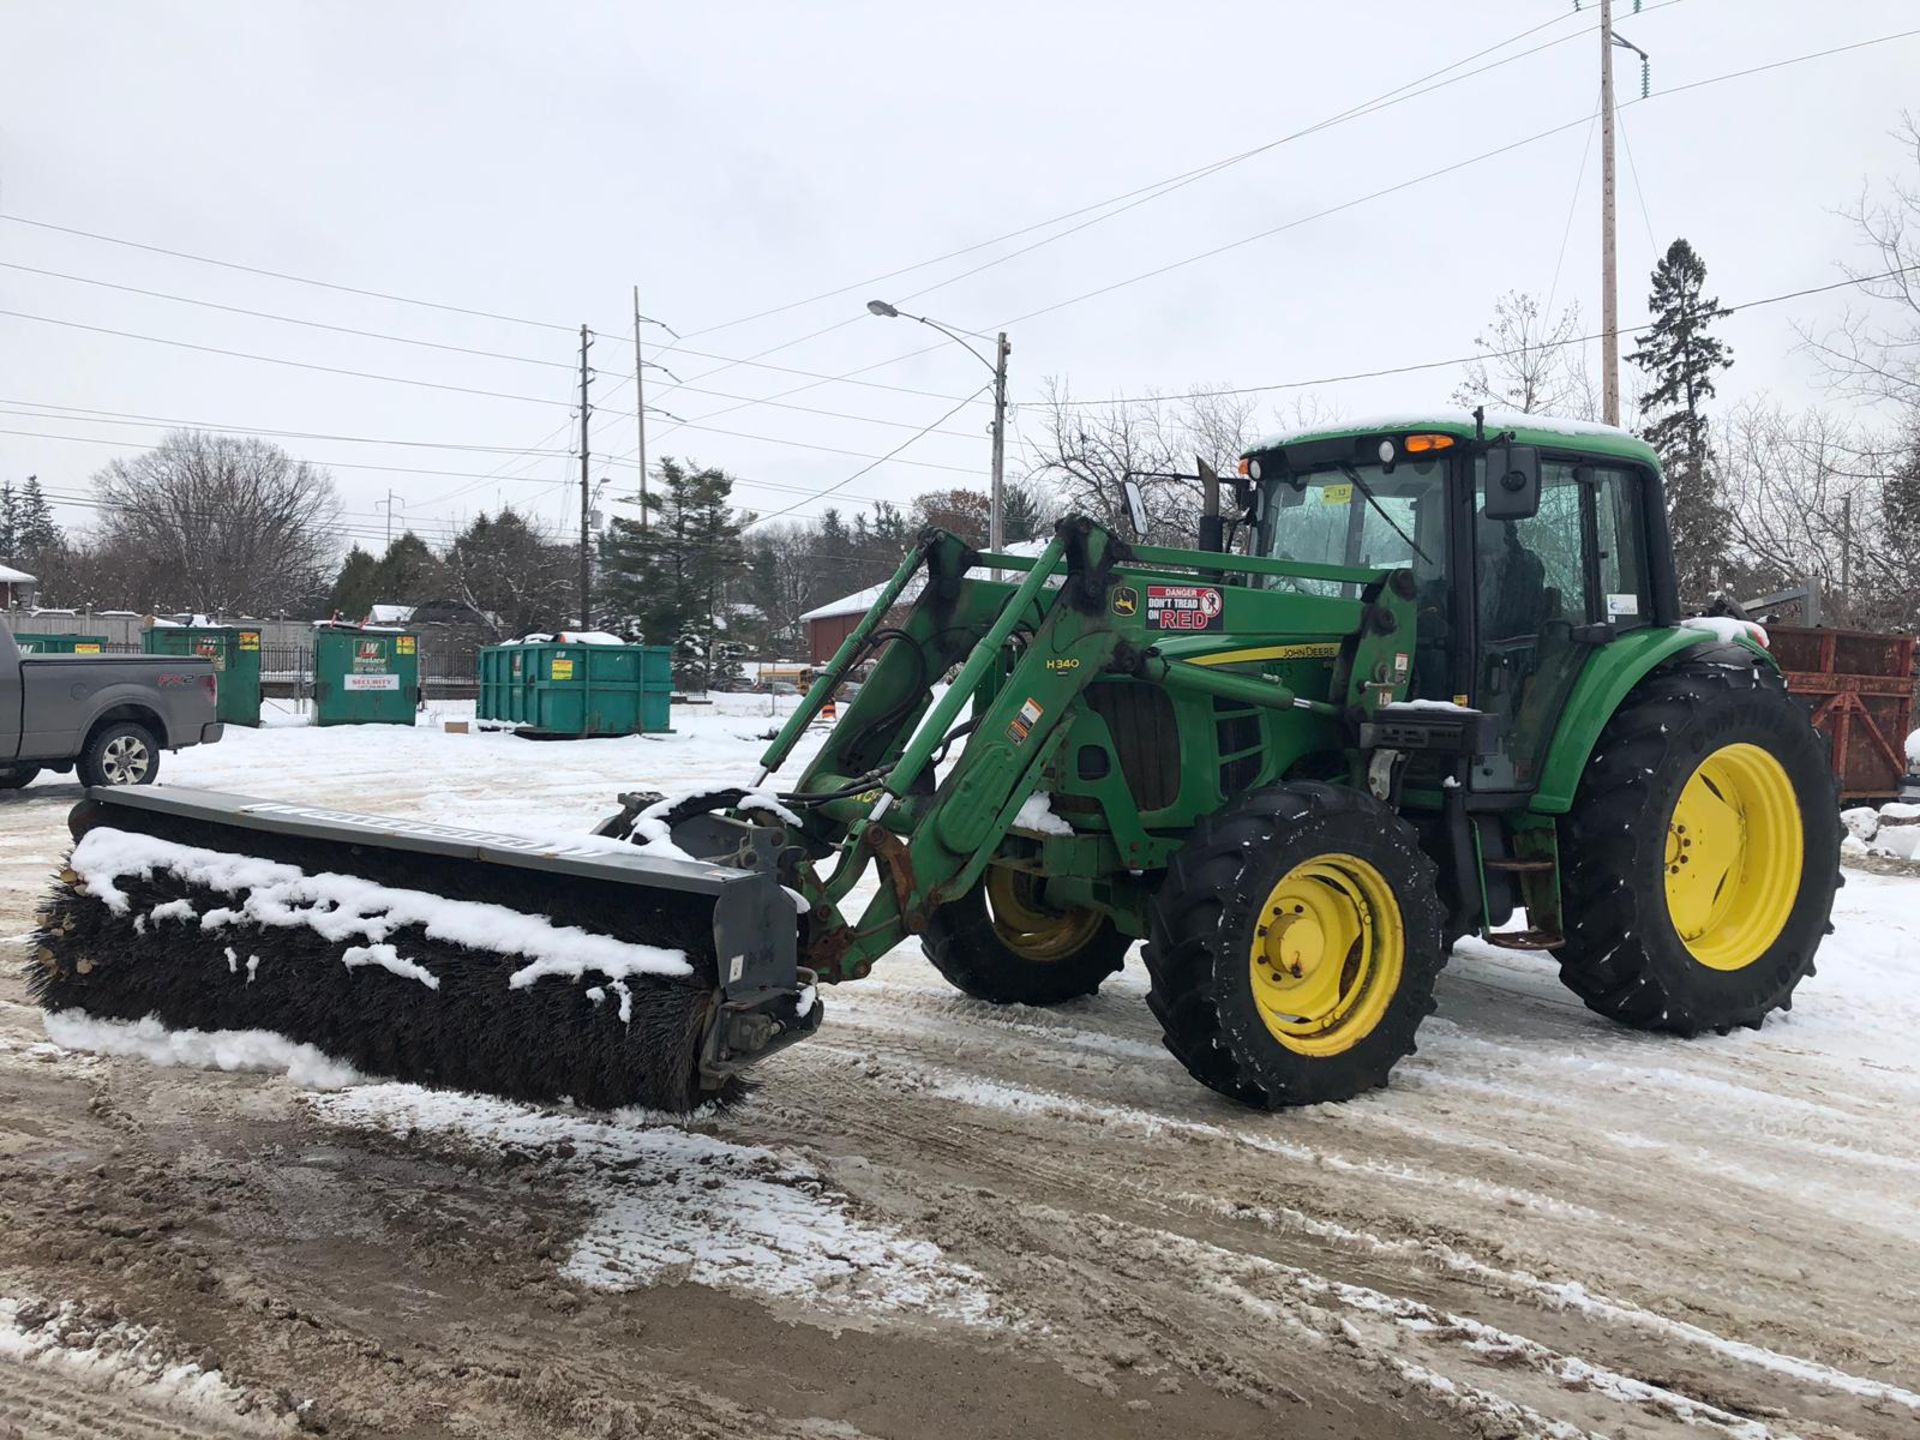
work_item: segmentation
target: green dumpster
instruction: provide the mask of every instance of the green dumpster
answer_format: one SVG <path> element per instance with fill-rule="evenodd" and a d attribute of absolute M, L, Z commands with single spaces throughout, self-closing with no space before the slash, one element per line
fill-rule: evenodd
<path fill-rule="evenodd" d="M 328 625 L 316 627 L 314 634 L 314 723 L 318 725 L 382 723 L 413 725 L 419 700 L 417 636 L 409 632 L 380 628 Z"/>
<path fill-rule="evenodd" d="M 505 644 L 480 651 L 477 720 L 514 725 L 521 734 L 559 738 L 576 738 L 662 732 L 670 729 L 671 647 L 559 642 Z"/>
<path fill-rule="evenodd" d="M 231 626 L 155 626 L 144 633 L 144 649 L 150 655 L 199 656 L 211 660 L 218 675 L 218 718 L 225 723 L 256 728 L 260 723 L 262 687 L 261 682 L 261 632 L 254 628 Z"/>
<path fill-rule="evenodd" d="M 105 637 L 67 634 L 16 634 L 15 639 L 21 651 L 26 654 L 104 654 L 107 643 Z"/>

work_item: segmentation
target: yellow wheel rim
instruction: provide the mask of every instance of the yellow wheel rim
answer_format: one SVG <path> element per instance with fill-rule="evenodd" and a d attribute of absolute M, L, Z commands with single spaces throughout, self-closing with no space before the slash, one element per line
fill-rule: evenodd
<path fill-rule="evenodd" d="M 1775 756 L 1753 744 L 1737 743 L 1713 752 L 1698 766 L 1682 790 L 1668 824 L 1665 857 L 1665 895 L 1673 927 L 1696 961 L 1718 971 L 1736 971 L 1756 962 L 1773 945 L 1787 924 L 1799 891 L 1804 858 L 1803 821 L 1790 778 Z"/>
<path fill-rule="evenodd" d="M 1100 912 L 1088 909 L 1057 911 L 1046 908 L 1038 897 L 1038 878 L 1030 873 L 997 865 L 988 867 L 985 886 L 990 918 L 997 937 L 1022 958 L 1042 962 L 1066 959 L 1081 950 L 1098 932 L 1104 918 Z"/>
<path fill-rule="evenodd" d="M 1372 864 L 1348 854 L 1329 853 L 1295 866 L 1273 887 L 1260 912 L 1248 951 L 1253 997 L 1268 1031 L 1286 1048 L 1310 1056 L 1336 1055 L 1358 1044 L 1378 1026 L 1399 987 L 1405 962 L 1405 931 L 1400 909 L 1388 882 Z"/>

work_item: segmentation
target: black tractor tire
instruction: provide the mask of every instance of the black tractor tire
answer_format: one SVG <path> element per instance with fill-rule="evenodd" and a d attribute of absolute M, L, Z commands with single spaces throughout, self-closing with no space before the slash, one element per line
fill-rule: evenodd
<path fill-rule="evenodd" d="M 967 995 L 996 1004 L 1054 1005 L 1095 993 L 1108 976 L 1120 970 L 1132 941 L 1105 917 L 1075 910 L 1059 915 L 1062 932 L 1052 943 L 1022 943 L 1022 934 L 994 913 L 987 893 L 1014 882 L 991 867 L 984 878 L 966 895 L 935 910 L 922 937 L 922 949 L 929 961 L 953 985 Z M 1032 883 L 1022 877 L 1017 883 L 1024 887 Z"/>
<path fill-rule="evenodd" d="M 100 726 L 89 738 L 77 762 L 78 779 L 85 786 L 127 786 L 153 784 L 160 767 L 160 746 L 150 730 L 134 721 L 116 721 Z"/>
<path fill-rule="evenodd" d="M 1149 912 L 1150 933 L 1144 956 L 1151 980 L 1149 1002 L 1169 1050 L 1199 1082 L 1245 1104 L 1270 1109 L 1344 1100 L 1385 1085 L 1395 1064 L 1416 1049 L 1415 1031 L 1435 1006 L 1432 989 L 1448 955 L 1434 867 L 1409 823 L 1366 793 L 1316 782 L 1295 782 L 1258 789 L 1198 824 L 1173 860 Z M 1358 985 L 1341 1018 L 1317 1033 L 1283 1040 L 1270 1024 L 1255 982 L 1255 947 L 1283 943 L 1294 920 L 1275 926 L 1269 904 L 1291 887 L 1319 887 L 1336 899 L 1345 892 L 1321 876 L 1329 858 L 1342 865 L 1358 859 L 1371 871 L 1379 910 L 1391 907 L 1401 937 L 1397 962 L 1376 970 L 1361 937 L 1340 951 L 1339 996 Z M 1277 969 L 1267 972 L 1276 985 L 1284 984 Z M 1288 992 L 1267 990 L 1268 1002 Z M 1315 923 L 1314 942 L 1327 936 Z M 1310 865 L 1316 873 L 1296 879 Z"/>
<path fill-rule="evenodd" d="M 1790 1008 L 1794 988 L 1812 972 L 1839 884 L 1840 803 L 1826 743 L 1775 668 L 1743 645 L 1712 643 L 1689 650 L 1639 683 L 1606 726 L 1587 767 L 1562 833 L 1562 884 L 1566 943 L 1557 953 L 1562 980 L 1590 1009 L 1629 1026 L 1684 1035 L 1758 1027 L 1769 1012 Z M 1791 811 L 1782 787 L 1742 791 L 1716 771 L 1702 777 L 1713 799 L 1741 813 L 1734 860 L 1713 889 L 1713 915 L 1735 917 L 1765 909 L 1739 902 L 1742 885 L 1759 895 L 1779 894 L 1791 882 L 1771 883 L 1765 870 L 1744 882 L 1745 868 L 1785 850 L 1752 840 L 1765 819 L 1750 812 L 1777 807 L 1782 824 L 1798 824 L 1802 847 L 1798 892 L 1771 942 L 1759 932 L 1717 968 L 1698 959 L 1671 912 L 1668 883 L 1694 855 L 1680 817 L 1682 793 L 1702 767 L 1737 746 L 1765 751 L 1791 786 Z M 1695 938 L 1711 945 L 1715 931 L 1702 927 Z"/>
<path fill-rule="evenodd" d="M 0 791 L 22 789 L 39 775 L 41 767 L 32 764 L 0 767 Z"/>

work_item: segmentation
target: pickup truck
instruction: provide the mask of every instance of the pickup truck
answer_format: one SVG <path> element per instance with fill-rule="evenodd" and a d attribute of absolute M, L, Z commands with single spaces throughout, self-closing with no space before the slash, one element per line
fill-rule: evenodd
<path fill-rule="evenodd" d="M 0 790 L 17 789 L 29 783 L 42 770 L 75 771 L 85 785 L 135 785 L 152 783 L 158 774 L 160 752 L 220 740 L 224 726 L 216 718 L 218 677 L 211 661 L 200 657 L 86 654 L 23 654 L 8 627 L 0 622 Z"/>

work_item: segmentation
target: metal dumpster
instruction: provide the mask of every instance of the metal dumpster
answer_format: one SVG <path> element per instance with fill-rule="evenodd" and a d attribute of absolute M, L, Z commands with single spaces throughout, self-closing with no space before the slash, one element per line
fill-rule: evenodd
<path fill-rule="evenodd" d="M 413 725 L 419 702 L 418 641 L 414 633 L 392 629 L 321 624 L 314 629 L 314 724 L 319 725 L 382 723 Z"/>
<path fill-rule="evenodd" d="M 1834 769 L 1845 801 L 1858 802 L 1894 799 L 1907 768 L 1904 744 L 1913 726 L 1915 637 L 1835 629 L 1769 625 L 1770 650 L 1782 668 L 1790 691 L 1812 703 L 1815 725 L 1829 738 Z"/>
<path fill-rule="evenodd" d="M 541 642 L 490 646 L 480 652 L 477 720 L 512 725 L 521 734 L 556 738 L 578 738 L 660 732 L 670 728 L 671 647 Z"/>
<path fill-rule="evenodd" d="M 258 629 L 233 626 L 194 627 L 156 626 L 146 630 L 143 639 L 145 652 L 152 655 L 199 656 L 211 660 L 219 677 L 218 717 L 225 723 L 257 728 L 261 712 L 261 634 Z"/>
<path fill-rule="evenodd" d="M 97 636 L 62 634 L 16 634 L 15 639 L 23 654 L 104 654 L 107 642 L 104 637 Z"/>

